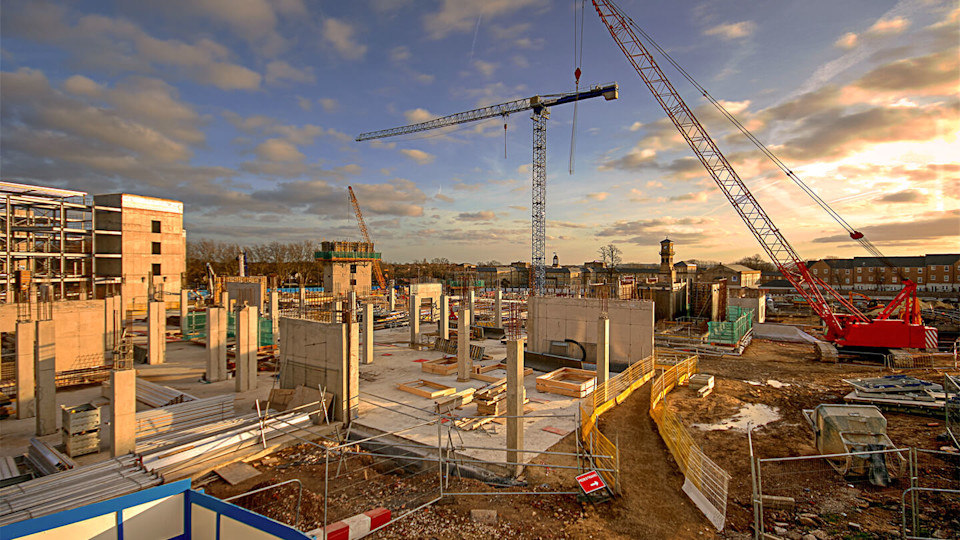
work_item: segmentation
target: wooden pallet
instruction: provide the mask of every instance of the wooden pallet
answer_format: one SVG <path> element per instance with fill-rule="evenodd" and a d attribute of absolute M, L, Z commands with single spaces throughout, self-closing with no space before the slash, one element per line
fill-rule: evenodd
<path fill-rule="evenodd" d="M 456 388 L 431 381 L 420 379 L 419 380 L 398 384 L 398 389 L 405 391 L 412 394 L 430 399 L 435 399 L 439 397 L 450 395 L 456 393 Z"/>
<path fill-rule="evenodd" d="M 596 383 L 596 375 L 595 371 L 564 367 L 536 378 L 536 389 L 540 392 L 557 394 L 577 398 L 583 398 L 594 390 Z"/>

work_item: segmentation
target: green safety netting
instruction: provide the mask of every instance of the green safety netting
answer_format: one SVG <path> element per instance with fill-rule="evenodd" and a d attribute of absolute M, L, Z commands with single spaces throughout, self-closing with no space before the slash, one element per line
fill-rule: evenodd
<path fill-rule="evenodd" d="M 192 312 L 187 314 L 186 324 L 182 335 L 186 339 L 206 338 L 206 312 Z M 258 343 L 260 347 L 271 346 L 275 344 L 272 328 L 272 320 L 268 317 L 259 317 L 259 330 Z M 235 313 L 229 311 L 227 321 L 227 338 L 235 338 L 236 318 Z"/>
<path fill-rule="evenodd" d="M 738 307 L 740 306 L 727 306 L 726 315 L 726 321 L 720 322 L 708 322 L 708 341 L 712 343 L 735 344 L 752 328 L 753 309 Z"/>

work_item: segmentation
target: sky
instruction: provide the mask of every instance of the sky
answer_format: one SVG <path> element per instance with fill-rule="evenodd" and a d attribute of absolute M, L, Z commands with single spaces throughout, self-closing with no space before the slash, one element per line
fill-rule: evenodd
<path fill-rule="evenodd" d="M 556 252 L 564 265 L 598 259 L 597 248 L 612 243 L 622 250 L 624 262 L 655 262 L 662 238 L 674 239 L 678 259 L 733 260 L 763 252 L 614 42 L 589 2 L 534 0 L 359 0 L 351 3 L 292 0 L 206 0 L 53 2 L 4 0 L 0 20 L 0 170 L 3 180 L 101 193 L 122 192 L 183 200 L 188 240 L 210 239 L 243 244 L 360 238 L 346 189 L 353 185 L 372 238 L 385 260 L 397 262 L 444 257 L 455 262 L 530 260 L 532 125 L 528 111 L 486 121 L 360 143 L 357 134 L 405 125 L 519 98 L 576 91 L 574 69 L 581 67 L 580 88 L 617 81 L 619 100 L 592 99 L 551 108 L 547 131 L 547 261 Z M 617 4 L 655 41 L 854 227 L 889 255 L 960 252 L 960 8 L 955 1 L 889 0 L 655 2 L 623 0 Z M 656 60 L 789 242 L 803 258 L 866 255 L 829 216 L 757 151 L 662 57 Z"/>

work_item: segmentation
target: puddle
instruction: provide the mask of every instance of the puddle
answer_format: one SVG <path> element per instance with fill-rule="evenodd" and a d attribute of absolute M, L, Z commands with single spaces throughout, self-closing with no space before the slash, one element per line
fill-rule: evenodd
<path fill-rule="evenodd" d="M 780 418 L 777 409 L 763 404 L 745 404 L 736 415 L 732 417 L 713 424 L 693 424 L 692 427 L 707 431 L 732 430 L 746 433 L 748 424 L 752 424 L 755 428 L 775 421 Z"/>
<path fill-rule="evenodd" d="M 776 380 L 771 379 L 766 381 L 766 384 L 772 387 L 777 389 L 791 386 L 789 383 L 784 383 Z"/>

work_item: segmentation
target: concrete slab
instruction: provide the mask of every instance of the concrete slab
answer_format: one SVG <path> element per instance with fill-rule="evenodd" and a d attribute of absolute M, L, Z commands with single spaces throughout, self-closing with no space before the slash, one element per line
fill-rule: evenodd
<path fill-rule="evenodd" d="M 397 383 L 424 379 L 454 387 L 459 391 L 470 388 L 479 389 L 488 384 L 479 380 L 458 383 L 455 374 L 445 376 L 422 372 L 420 359 L 433 360 L 443 358 L 445 354 L 430 350 L 410 350 L 406 341 L 408 329 L 401 328 L 376 330 L 377 350 L 373 364 L 360 366 L 360 414 L 353 424 L 377 431 L 391 432 L 434 419 L 434 402 L 397 389 Z M 523 379 L 526 393 L 531 400 L 526 406 L 524 449 L 543 451 L 562 440 L 559 434 L 542 431 L 546 427 L 553 427 L 566 434 L 575 430 L 578 400 L 553 394 L 540 393 L 536 390 L 535 377 L 543 373 L 535 371 Z M 509 472 L 503 463 L 506 449 L 506 427 L 504 423 L 491 422 L 474 431 L 461 431 L 453 437 L 457 444 L 462 437 L 464 446 L 484 447 L 481 449 L 465 449 L 459 453 L 467 457 L 491 462 L 489 468 L 503 474 Z M 436 425 L 424 425 L 402 432 L 399 437 L 436 448 L 438 435 Z M 480 363 L 486 365 L 506 360 L 506 347 L 498 341 L 486 340 L 474 343 L 486 347 L 486 354 L 493 358 Z M 476 416 L 476 404 L 469 404 L 454 412 L 457 416 Z M 494 370 L 484 374 L 506 378 L 505 370 Z M 522 459 L 526 462 L 536 454 L 524 453 Z M 542 417 L 544 415 L 568 415 Z"/>

